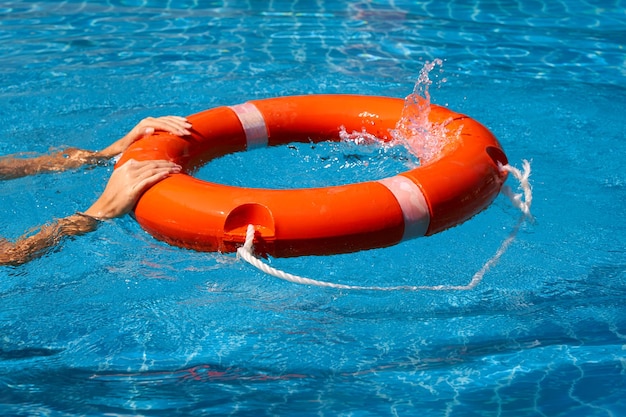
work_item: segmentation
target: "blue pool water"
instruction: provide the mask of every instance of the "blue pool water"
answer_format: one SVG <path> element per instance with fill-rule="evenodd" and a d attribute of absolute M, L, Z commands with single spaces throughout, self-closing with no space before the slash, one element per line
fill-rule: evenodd
<path fill-rule="evenodd" d="M 626 102 L 626 3 L 620 0 L 425 2 L 404 1 L 195 1 L 113 0 L 87 2 L 7 1 L 0 8 L 0 155 L 22 152 L 43 153 L 61 145 L 100 150 L 148 115 L 189 114 L 208 108 L 262 98 L 298 94 L 346 93 L 403 97 L 410 93 L 424 63 L 440 57 L 445 63 L 432 73 L 431 100 L 478 119 L 498 136 L 513 166 L 531 159 L 535 223 L 526 222 L 504 256 L 472 291 L 412 292 L 355 292 L 296 285 L 265 275 L 230 255 L 199 253 L 169 246 L 144 233 L 130 217 L 107 222 L 95 232 L 69 241 L 42 258 L 20 267 L 0 267 L 0 416 L 171 416 L 175 415 L 460 416 L 626 416 L 626 195 L 624 110 Z M 336 256 L 271 259 L 270 264 L 290 272 L 337 283 L 360 285 L 465 285 L 509 235 L 520 213 L 501 195 L 490 208 L 462 225 L 432 237 L 405 242 L 394 247 Z M 109 166 L 0 182 L 0 235 L 13 240 L 38 224 L 85 209 L 101 192 L 113 166 Z M 241 155 L 204 169 L 245 183 L 258 172 L 287 187 L 309 170 L 315 177 L 358 176 L 363 164 L 348 164 L 355 174 L 342 172 L 354 150 L 323 148 L 330 163 L 319 163 L 320 149 L 303 146 L 294 151 L 282 146 L 261 156 Z M 360 158 L 376 169 L 388 169 L 379 151 L 367 149 Z"/>

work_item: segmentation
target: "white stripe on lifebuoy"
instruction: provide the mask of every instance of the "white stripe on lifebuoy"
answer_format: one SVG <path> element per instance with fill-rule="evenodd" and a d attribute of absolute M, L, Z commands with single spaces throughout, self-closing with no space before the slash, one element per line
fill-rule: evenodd
<path fill-rule="evenodd" d="M 247 144 L 247 149 L 253 149 L 267 146 L 268 142 L 268 137 L 266 124 L 263 116 L 256 106 L 251 103 L 244 103 L 236 105 L 229 106 L 237 115 L 245 132 Z"/>
<path fill-rule="evenodd" d="M 401 207 L 404 219 L 404 228 L 403 240 L 424 236 L 427 232 L 430 221 L 430 212 L 425 198 L 420 188 L 411 180 L 401 175 L 382 179 L 378 181 L 392 192 Z"/>

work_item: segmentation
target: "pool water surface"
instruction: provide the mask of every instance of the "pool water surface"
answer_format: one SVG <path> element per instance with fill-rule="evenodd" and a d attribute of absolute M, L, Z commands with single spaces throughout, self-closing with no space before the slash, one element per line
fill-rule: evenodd
<path fill-rule="evenodd" d="M 43 153 L 66 145 L 101 150 L 147 116 L 188 115 L 213 107 L 278 96 L 340 93 L 404 97 L 411 93 L 425 62 L 444 61 L 430 73 L 432 102 L 469 115 L 487 126 L 499 139 L 512 165 L 520 167 L 523 159 L 531 160 L 534 222 L 525 221 L 506 252 L 473 289 L 466 291 L 351 291 L 292 284 L 262 273 L 230 254 L 201 253 L 169 246 L 146 234 L 130 216 L 103 223 L 95 232 L 68 240 L 47 255 L 21 266 L 0 268 L 0 416 L 172 416 L 179 415 L 458 416 L 626 416 L 626 195 L 624 110 L 626 102 L 626 18 L 624 1 L 477 1 L 471 2 L 356 1 L 243 1 L 173 2 L 111 0 L 88 2 L 7 1 L 0 6 L 0 154 Z M 392 247 L 349 254 L 266 260 L 271 265 L 291 273 L 342 284 L 371 286 L 432 285 L 463 286 L 494 254 L 516 225 L 520 213 L 504 195 L 487 209 L 461 225 L 431 237 L 408 241 Z M 196 174 L 215 181 L 278 187 L 315 186 L 335 181 L 348 182 L 404 169 L 410 158 L 400 149 L 303 144 L 241 153 L 206 165 Z M 114 166 L 108 165 L 0 182 L 0 236 L 13 240 L 37 226 L 87 208 L 103 189 Z"/>

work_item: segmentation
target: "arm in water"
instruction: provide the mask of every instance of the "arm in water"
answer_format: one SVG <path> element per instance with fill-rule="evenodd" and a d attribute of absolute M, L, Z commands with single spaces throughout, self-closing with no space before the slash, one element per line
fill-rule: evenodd
<path fill-rule="evenodd" d="M 64 237 L 80 235 L 93 231 L 97 228 L 99 221 L 123 216 L 132 209 L 143 192 L 157 182 L 172 174 L 180 172 L 181 167 L 169 161 L 140 161 L 130 160 L 113 172 L 104 191 L 94 204 L 83 213 L 78 213 L 43 226 L 33 235 L 20 238 L 14 243 L 10 242 L 5 239 L 0 239 L 0 265 L 19 265 L 30 261 L 45 254 L 49 249 L 57 245 Z"/>
<path fill-rule="evenodd" d="M 87 164 L 94 165 L 101 161 L 108 160 L 121 153 L 132 143 L 146 135 L 150 135 L 156 130 L 163 130 L 179 136 L 190 135 L 188 130 L 191 126 L 185 118 L 177 116 L 166 116 L 157 118 L 147 117 L 139 123 L 126 135 L 101 151 L 92 151 L 75 148 L 69 148 L 47 155 L 30 158 L 18 157 L 11 155 L 0 158 L 0 180 L 7 180 L 40 173 L 57 172 L 80 167 Z"/>

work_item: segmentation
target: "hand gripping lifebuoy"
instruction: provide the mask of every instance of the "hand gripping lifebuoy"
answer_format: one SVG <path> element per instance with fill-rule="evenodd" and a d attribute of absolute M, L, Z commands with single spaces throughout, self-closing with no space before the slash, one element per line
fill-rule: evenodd
<path fill-rule="evenodd" d="M 507 174 L 497 164 L 507 164 L 506 156 L 496 138 L 481 124 L 466 116 L 432 104 L 429 117 L 432 123 L 447 123 L 447 129 L 453 134 L 438 160 L 392 177 L 373 181 L 321 188 L 280 190 L 236 187 L 202 181 L 186 174 L 176 174 L 158 183 L 143 194 L 133 212 L 139 224 L 153 236 L 170 244 L 202 251 L 233 252 L 244 243 L 248 224 L 255 225 L 254 249 L 257 254 L 279 257 L 344 253 L 393 245 L 410 238 L 434 234 L 459 224 L 486 208 L 498 194 Z M 132 158 L 138 160 L 171 160 L 188 169 L 214 158 L 259 146 L 268 146 L 299 142 L 339 140 L 339 130 L 366 132 L 384 140 L 391 140 L 390 129 L 394 128 L 403 110 L 404 100 L 394 98 L 347 95 L 310 95 L 257 100 L 234 106 L 210 109 L 188 117 L 192 125 L 192 134 L 186 138 L 159 131 L 136 142 L 124 153 L 117 166 Z"/>

